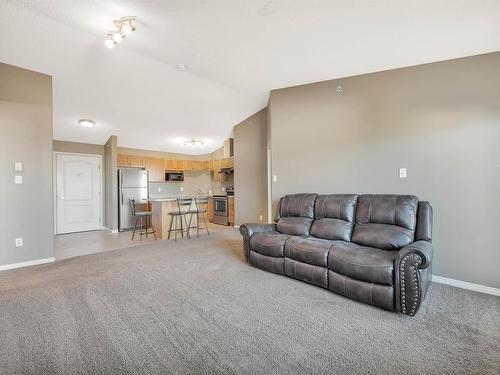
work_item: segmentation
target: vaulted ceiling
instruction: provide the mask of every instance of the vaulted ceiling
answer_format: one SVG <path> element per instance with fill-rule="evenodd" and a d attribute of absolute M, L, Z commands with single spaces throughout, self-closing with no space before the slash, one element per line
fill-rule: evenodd
<path fill-rule="evenodd" d="M 117 134 L 121 146 L 180 152 L 205 153 L 221 146 L 223 139 L 230 135 L 232 126 L 265 106 L 271 89 L 500 50 L 500 2 L 496 0 L 463 1 L 459 0 L 381 1 L 323 0 L 171 0 L 167 1 L 99 0 L 3 0 L 0 4 L 0 61 L 53 75 L 54 86 L 54 139 L 103 144 L 111 134 Z M 138 30 L 112 50 L 105 48 L 103 42 L 112 20 L 127 15 L 138 16 Z M 205 150 L 189 150 L 179 145 L 178 138 L 208 140 Z M 98 123 L 94 129 L 81 128 L 77 122 L 78 118 L 92 118 Z M 187 71 L 176 70 L 176 64 L 186 65 Z"/>

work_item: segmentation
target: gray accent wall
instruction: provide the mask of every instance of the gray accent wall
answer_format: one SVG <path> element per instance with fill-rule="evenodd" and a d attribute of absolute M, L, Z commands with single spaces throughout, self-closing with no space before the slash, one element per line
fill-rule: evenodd
<path fill-rule="evenodd" d="M 5 265 L 55 257 L 53 240 L 54 226 L 53 195 L 52 191 L 53 181 L 52 140 L 52 78 L 47 75 L 0 63 L 0 196 L 2 200 L 0 218 L 0 265 Z M 23 162 L 23 171 L 15 172 L 14 167 L 15 162 Z M 14 184 L 15 175 L 21 175 L 24 183 L 20 185 Z M 15 238 L 23 238 L 24 246 L 15 247 Z"/>
<path fill-rule="evenodd" d="M 268 221 L 267 204 L 268 199 L 267 194 L 267 111 L 267 107 L 238 124 L 233 129 L 235 169 L 234 181 L 235 189 L 235 224 L 238 225 L 249 222 L 260 222 L 265 223 Z"/>
<path fill-rule="evenodd" d="M 273 205 L 283 194 L 302 192 L 335 193 L 389 193 L 416 194 L 420 199 L 430 201 L 434 209 L 434 240 L 435 252 L 433 274 L 449 278 L 500 288 L 500 245 L 498 241 L 500 197 L 500 52 L 387 71 L 271 91 L 269 111 L 272 155 L 272 174 L 277 175 L 277 181 L 271 185 Z M 407 179 L 399 178 L 399 167 L 407 167 Z"/>
<path fill-rule="evenodd" d="M 105 171 L 105 224 L 107 228 L 114 231 L 118 229 L 118 185 L 117 162 L 117 136 L 111 136 L 104 146 L 105 150 L 104 151 L 105 155 L 104 159 Z"/>

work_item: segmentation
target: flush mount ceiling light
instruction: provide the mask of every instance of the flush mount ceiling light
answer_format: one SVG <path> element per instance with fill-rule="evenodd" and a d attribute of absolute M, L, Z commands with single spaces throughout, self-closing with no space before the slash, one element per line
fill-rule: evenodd
<path fill-rule="evenodd" d="M 204 148 L 205 146 L 205 142 L 200 140 L 192 140 L 188 141 L 184 141 L 180 144 L 183 146 L 190 146 L 194 148 L 198 148 L 199 147 Z"/>
<path fill-rule="evenodd" d="M 105 41 L 105 46 L 109 48 L 113 48 L 115 44 L 120 43 L 125 37 L 131 33 L 136 30 L 136 17 L 132 16 L 122 17 L 122 18 L 118 20 L 114 20 L 113 23 L 115 30 L 108 32 Z"/>
<path fill-rule="evenodd" d="M 93 120 L 85 119 L 81 119 L 78 121 L 81 126 L 88 128 L 92 128 L 96 125 L 94 121 Z"/>

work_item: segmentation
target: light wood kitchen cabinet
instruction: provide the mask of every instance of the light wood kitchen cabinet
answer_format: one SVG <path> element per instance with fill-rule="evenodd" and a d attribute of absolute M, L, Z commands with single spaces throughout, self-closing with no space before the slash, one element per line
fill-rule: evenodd
<path fill-rule="evenodd" d="M 190 170 L 197 171 L 202 171 L 203 169 L 203 161 L 197 160 L 190 160 L 192 169 Z"/>
<path fill-rule="evenodd" d="M 163 159 L 164 169 L 169 171 L 174 170 L 174 160 L 168 159 Z"/>
<path fill-rule="evenodd" d="M 193 167 L 193 161 L 191 160 L 185 160 L 184 163 L 184 170 L 186 171 L 190 171 L 194 170 Z"/>
<path fill-rule="evenodd" d="M 145 166 L 146 168 L 149 172 L 149 180 L 152 181 L 165 181 L 164 164 L 162 159 L 151 159 L 147 158 L 149 159 L 145 159 Z"/>
<path fill-rule="evenodd" d="M 234 221 L 235 214 L 234 197 L 235 196 L 229 196 L 228 199 L 229 218 L 229 222 L 231 226 L 234 226 L 235 219 Z"/>
<path fill-rule="evenodd" d="M 229 165 L 229 158 L 224 158 L 220 160 L 221 166 L 221 168 L 227 168 Z"/>
<path fill-rule="evenodd" d="M 207 211 L 207 215 L 209 222 L 212 222 L 213 220 L 213 199 L 211 196 L 208 201 Z"/>
<path fill-rule="evenodd" d="M 213 168 L 213 161 L 211 160 L 204 160 L 203 163 L 203 170 L 212 170 Z"/>
<path fill-rule="evenodd" d="M 175 169 L 181 171 L 185 170 L 186 164 L 185 160 L 175 160 L 174 166 L 175 164 Z"/>
<path fill-rule="evenodd" d="M 229 159 L 228 157 L 228 167 L 234 167 L 234 157 L 230 157 Z"/>
<path fill-rule="evenodd" d="M 128 155 L 118 154 L 117 157 L 117 165 L 120 166 L 129 166 L 129 157 Z"/>
<path fill-rule="evenodd" d="M 129 162 L 131 167 L 145 167 L 145 161 L 144 157 L 140 156 L 129 155 Z"/>
<path fill-rule="evenodd" d="M 134 167 L 145 167 L 145 161 L 144 157 L 140 156 L 130 155 L 118 154 L 117 157 L 117 165 L 119 166 Z"/>
<path fill-rule="evenodd" d="M 219 160 L 213 160 L 213 180 L 216 181 L 221 181 L 221 172 L 220 174 L 221 168 L 221 161 Z"/>
<path fill-rule="evenodd" d="M 164 162 L 164 166 L 165 170 L 174 171 L 182 171 L 186 170 L 186 162 L 185 160 L 181 160 L 165 159 Z"/>

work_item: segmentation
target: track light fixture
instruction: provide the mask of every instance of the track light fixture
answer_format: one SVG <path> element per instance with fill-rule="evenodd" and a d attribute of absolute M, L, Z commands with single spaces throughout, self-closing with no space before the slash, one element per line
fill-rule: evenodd
<path fill-rule="evenodd" d="M 114 20 L 113 22 L 115 30 L 108 32 L 105 41 L 105 46 L 109 48 L 113 48 L 115 44 L 120 43 L 125 37 L 131 33 L 136 30 L 136 16 L 126 16 L 128 17 L 123 17 L 118 20 Z"/>

